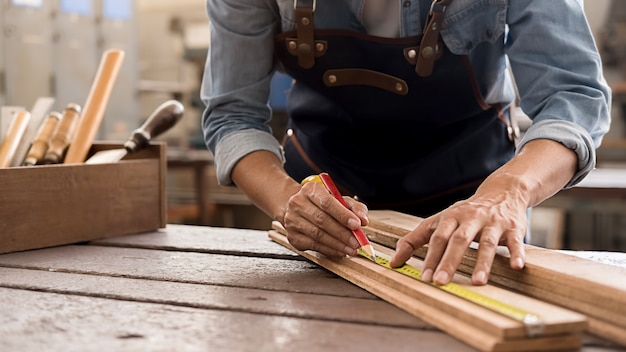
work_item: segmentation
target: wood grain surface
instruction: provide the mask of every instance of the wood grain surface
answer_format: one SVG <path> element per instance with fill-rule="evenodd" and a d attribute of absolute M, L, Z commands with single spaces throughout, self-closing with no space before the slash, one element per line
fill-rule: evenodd
<path fill-rule="evenodd" d="M 392 350 L 397 351 L 475 351 L 475 349 L 414 316 L 392 305 L 271 241 L 265 231 L 226 229 L 168 224 L 163 230 L 73 245 L 0 255 L 0 351 L 330 351 Z M 620 351 L 616 347 L 596 338 L 584 335 L 582 351 Z"/>

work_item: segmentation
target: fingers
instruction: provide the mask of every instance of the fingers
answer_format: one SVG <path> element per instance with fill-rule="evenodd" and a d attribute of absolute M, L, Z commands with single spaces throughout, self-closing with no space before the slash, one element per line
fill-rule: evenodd
<path fill-rule="evenodd" d="M 300 250 L 314 250 L 329 256 L 343 256 L 347 255 L 354 256 L 359 245 L 352 232 L 361 226 L 361 218 L 345 207 L 330 194 L 322 184 L 312 182 L 304 184 L 299 192 L 290 198 L 284 220 L 288 235 L 287 237 L 290 243 Z M 352 205 L 367 216 L 367 207 L 354 204 Z"/>
<path fill-rule="evenodd" d="M 453 217 L 448 217 L 442 219 L 431 237 L 427 254 L 425 258 L 422 277 L 424 281 L 432 281 L 439 285 L 447 284 L 453 276 L 462 259 L 465 252 L 481 227 L 481 223 L 476 221 L 471 221 L 459 224 L 458 220 Z"/>
<path fill-rule="evenodd" d="M 301 222 L 298 226 L 290 226 L 287 235 L 289 242 L 295 247 L 300 250 L 313 250 L 332 257 L 339 257 L 348 255 L 353 256 L 357 254 L 356 250 L 359 246 L 357 240 L 351 234 L 351 232 L 343 229 L 348 232 L 342 235 L 348 237 L 345 242 L 340 238 L 343 236 L 335 237 L 342 230 L 328 232 L 321 228 L 310 223 Z"/>
<path fill-rule="evenodd" d="M 434 226 L 431 225 L 432 219 L 427 219 L 422 222 L 412 231 L 397 241 L 396 246 L 396 251 L 390 261 L 390 266 L 396 268 L 402 266 L 413 254 L 418 248 L 420 248 L 429 241 Z"/>
<path fill-rule="evenodd" d="M 509 248 L 510 256 L 510 267 L 513 269 L 520 270 L 524 268 L 525 262 L 525 252 L 523 240 L 524 236 L 524 233 L 511 231 L 506 235 L 507 241 L 507 247 Z"/>
<path fill-rule="evenodd" d="M 472 283 L 475 285 L 485 285 L 488 281 L 488 279 L 497 250 L 500 237 L 500 231 L 492 227 L 483 229 L 479 243 L 479 247 L 475 267 L 472 276 Z"/>
<path fill-rule="evenodd" d="M 359 202 L 353 198 L 349 197 L 344 197 L 344 199 L 348 205 L 350 210 L 359 217 L 361 222 L 361 226 L 367 226 L 369 223 L 368 214 L 368 210 L 367 206 L 363 203 Z"/>

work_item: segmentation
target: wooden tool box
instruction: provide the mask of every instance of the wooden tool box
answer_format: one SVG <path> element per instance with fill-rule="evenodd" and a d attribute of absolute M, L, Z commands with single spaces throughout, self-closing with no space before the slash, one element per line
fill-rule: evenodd
<path fill-rule="evenodd" d="M 166 166 L 165 143 L 153 143 L 143 150 L 128 156 L 120 162 L 104 164 L 73 164 L 41 165 L 30 167 L 17 167 L 0 169 L 0 253 L 20 251 L 156 230 L 166 226 L 166 194 L 165 190 Z M 122 144 L 94 143 L 89 155 L 102 150 L 123 148 Z"/>

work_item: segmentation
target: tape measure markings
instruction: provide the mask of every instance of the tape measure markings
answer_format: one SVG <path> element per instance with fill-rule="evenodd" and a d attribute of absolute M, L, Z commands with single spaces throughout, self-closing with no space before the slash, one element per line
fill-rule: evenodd
<path fill-rule="evenodd" d="M 523 324 L 529 337 L 534 337 L 542 334 L 544 330 L 544 322 L 540 315 L 515 307 L 484 295 L 452 282 L 444 285 L 437 285 L 433 283 L 426 283 L 461 298 L 510 318 Z M 409 264 L 405 264 L 397 269 L 390 266 L 390 260 L 378 251 L 376 258 L 376 264 L 395 271 L 424 283 L 421 279 L 421 270 Z M 371 260 L 368 254 L 359 248 L 358 254 L 371 262 Z"/>

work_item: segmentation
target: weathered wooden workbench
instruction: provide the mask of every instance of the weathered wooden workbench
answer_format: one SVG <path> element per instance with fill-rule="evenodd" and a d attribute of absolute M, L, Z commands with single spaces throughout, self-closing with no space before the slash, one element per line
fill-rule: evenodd
<path fill-rule="evenodd" d="M 156 351 L 424 351 L 473 351 L 470 347 L 342 279 L 307 261 L 269 240 L 266 231 L 243 230 L 179 225 L 168 225 L 166 229 L 151 233 L 127 236 L 82 244 L 0 255 L 0 351 Z M 617 351 L 624 350 L 587 335 L 582 351 Z"/>

